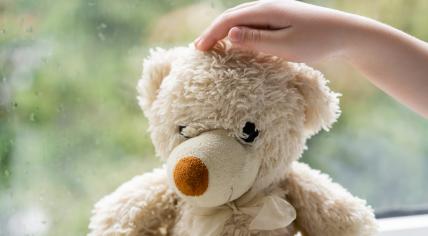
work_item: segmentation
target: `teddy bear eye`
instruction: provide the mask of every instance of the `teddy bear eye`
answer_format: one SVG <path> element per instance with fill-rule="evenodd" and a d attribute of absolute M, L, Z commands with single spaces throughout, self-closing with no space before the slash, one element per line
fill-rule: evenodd
<path fill-rule="evenodd" d="M 255 124 L 251 122 L 246 122 L 244 127 L 243 128 L 243 137 L 241 137 L 242 140 L 248 143 L 252 143 L 255 139 L 258 136 L 259 132 L 256 128 Z"/>
<path fill-rule="evenodd" d="M 187 127 L 185 126 L 181 125 L 177 128 L 179 128 L 178 131 L 179 129 L 179 134 L 182 135 L 182 136 L 188 138 L 183 134 L 183 130 Z"/>

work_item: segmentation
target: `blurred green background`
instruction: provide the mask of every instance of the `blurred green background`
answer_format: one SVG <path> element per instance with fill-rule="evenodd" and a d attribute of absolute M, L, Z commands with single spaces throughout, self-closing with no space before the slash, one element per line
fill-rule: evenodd
<path fill-rule="evenodd" d="M 137 105 L 135 86 L 140 75 L 142 59 L 151 47 L 188 44 L 223 10 L 243 1 L 215 1 L 165 0 L 161 1 L 129 0 L 72 0 L 64 1 L 0 0 L 0 235 L 86 235 L 91 208 L 99 198 L 115 189 L 119 184 L 160 164 L 154 156 L 154 151 L 146 130 L 147 122 Z M 340 103 L 344 113 L 330 133 L 323 132 L 312 139 L 303 160 L 326 172 L 356 195 L 367 199 L 377 212 L 403 208 L 420 209 L 428 205 L 428 123 L 375 88 L 354 70 L 340 61 L 332 61 L 314 66 L 322 70 L 332 82 L 330 87 L 344 94 Z M 357 1 L 327 0 L 309 2 L 368 16 L 382 21 L 428 41 L 428 0 L 363 0 Z"/>

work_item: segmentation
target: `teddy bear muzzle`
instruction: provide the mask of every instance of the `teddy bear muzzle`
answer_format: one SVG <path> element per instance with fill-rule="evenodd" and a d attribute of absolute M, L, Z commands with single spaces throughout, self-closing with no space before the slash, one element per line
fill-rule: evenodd
<path fill-rule="evenodd" d="M 214 130 L 205 132 L 195 137 L 189 139 L 177 146 L 170 155 L 167 162 L 167 167 L 168 181 L 170 185 L 176 192 L 181 197 L 187 202 L 193 205 L 201 207 L 211 207 L 218 206 L 237 199 L 250 189 L 256 178 L 260 164 L 260 159 L 255 156 L 251 149 L 240 143 L 233 137 L 229 136 L 225 130 Z"/>

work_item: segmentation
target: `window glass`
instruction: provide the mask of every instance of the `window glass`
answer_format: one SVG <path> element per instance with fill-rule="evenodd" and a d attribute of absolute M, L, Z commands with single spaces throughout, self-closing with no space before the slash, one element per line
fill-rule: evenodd
<path fill-rule="evenodd" d="M 147 122 L 137 104 L 135 87 L 141 72 L 141 61 L 151 47 L 159 46 L 168 47 L 188 44 L 223 10 L 243 1 L 210 1 L 86 0 L 61 1 L 1 0 L 0 5 L 0 235 L 60 235 L 67 231 L 71 235 L 82 235 L 86 233 L 91 209 L 94 203 L 122 183 L 161 164 L 155 157 L 153 148 L 147 132 Z M 331 61 L 314 66 L 323 71 L 330 80 L 333 89 L 342 93 L 341 102 L 343 113 L 339 121 L 329 133 L 323 132 L 310 140 L 303 161 L 331 175 L 333 179 L 346 187 L 354 194 L 366 199 L 379 212 L 395 209 L 421 209 L 428 204 L 428 189 L 426 183 L 428 176 L 428 122 L 393 100 L 370 84 L 356 71 L 340 61 Z M 428 1 L 420 0 L 409 1 L 365 0 L 355 1 L 332 0 L 310 2 L 375 18 L 428 41 Z"/>

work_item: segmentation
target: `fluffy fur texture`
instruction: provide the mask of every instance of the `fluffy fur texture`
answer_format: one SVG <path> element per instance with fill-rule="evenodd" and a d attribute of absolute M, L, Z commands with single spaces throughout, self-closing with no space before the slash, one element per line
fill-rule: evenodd
<path fill-rule="evenodd" d="M 139 103 L 149 121 L 149 131 L 158 156 L 166 161 L 173 149 L 186 140 L 209 130 L 221 129 L 238 140 L 243 136 L 242 129 L 247 121 L 254 123 L 260 132 L 254 143 L 246 147 L 262 160 L 257 177 L 249 193 L 272 192 L 279 193 L 293 205 L 297 212 L 297 219 L 286 228 L 272 231 L 248 231 L 248 225 L 251 220 L 246 214 L 236 214 L 227 221 L 222 235 L 294 235 L 298 230 L 304 235 L 374 235 L 377 228 L 372 210 L 364 201 L 353 196 L 340 186 L 332 182 L 329 177 L 314 170 L 304 164 L 296 162 L 304 150 L 306 139 L 323 129 L 328 130 L 340 114 L 338 103 L 338 94 L 331 92 L 327 85 L 327 81 L 321 73 L 303 64 L 291 63 L 275 57 L 230 49 L 225 43 L 217 45 L 215 49 L 205 53 L 197 51 L 190 46 L 168 50 L 158 49 L 154 50 L 144 63 L 143 76 L 138 85 Z M 194 220 L 188 210 L 189 206 L 168 187 L 164 168 L 159 170 L 136 177 L 96 204 L 90 224 L 91 235 L 191 235 L 187 226 Z M 180 135 L 178 126 L 186 126 Z"/>

